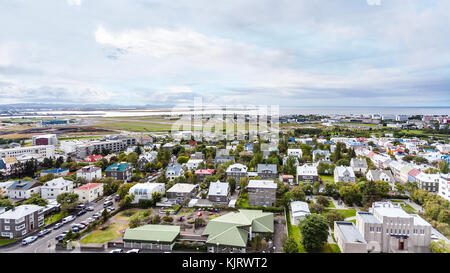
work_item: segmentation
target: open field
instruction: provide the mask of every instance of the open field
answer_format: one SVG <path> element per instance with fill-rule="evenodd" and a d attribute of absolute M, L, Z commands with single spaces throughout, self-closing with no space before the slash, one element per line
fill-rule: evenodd
<path fill-rule="evenodd" d="M 5 238 L 0 238 L 0 246 L 8 244 L 14 242 L 18 240 L 17 238 L 13 239 Z"/>
<path fill-rule="evenodd" d="M 100 230 L 100 229 L 88 235 L 81 240 L 80 239 L 80 243 L 86 244 L 95 243 L 103 243 L 111 241 L 124 235 L 119 231 L 128 228 L 128 225 L 116 223 L 112 223 L 104 230 Z"/>

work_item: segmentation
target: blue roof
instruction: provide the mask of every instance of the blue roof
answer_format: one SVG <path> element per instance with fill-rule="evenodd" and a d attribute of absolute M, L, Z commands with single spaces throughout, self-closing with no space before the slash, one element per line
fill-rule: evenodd
<path fill-rule="evenodd" d="M 68 169 L 50 169 L 52 170 L 47 170 L 40 172 L 43 173 L 55 173 L 53 174 L 57 173 L 60 173 L 68 171 Z"/>
<path fill-rule="evenodd" d="M 27 190 L 34 187 L 42 185 L 40 183 L 33 181 L 15 181 L 14 183 L 9 186 L 8 190 L 17 190 L 15 189 Z"/>

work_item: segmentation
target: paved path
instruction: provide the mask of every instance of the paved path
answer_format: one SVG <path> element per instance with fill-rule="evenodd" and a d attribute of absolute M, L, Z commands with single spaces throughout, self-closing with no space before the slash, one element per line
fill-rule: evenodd
<path fill-rule="evenodd" d="M 423 212 L 424 211 L 422 207 L 419 205 L 409 200 L 405 200 L 405 203 L 409 205 L 415 210 L 419 212 Z"/>

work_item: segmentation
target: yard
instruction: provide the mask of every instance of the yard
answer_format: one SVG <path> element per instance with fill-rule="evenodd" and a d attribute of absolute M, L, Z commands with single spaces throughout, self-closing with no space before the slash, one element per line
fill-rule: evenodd
<path fill-rule="evenodd" d="M 51 224 L 58 221 L 59 220 L 67 216 L 68 214 L 67 212 L 63 212 L 61 211 L 50 215 L 46 217 L 45 216 L 44 224 L 47 225 Z"/>
<path fill-rule="evenodd" d="M 112 223 L 111 225 L 107 226 L 107 228 L 103 230 L 97 230 L 83 238 L 80 242 L 81 243 L 86 244 L 103 243 L 111 241 L 124 235 L 119 231 L 127 229 L 128 225 L 117 223 Z"/>
<path fill-rule="evenodd" d="M 401 206 L 405 212 L 410 213 L 408 214 L 413 214 L 417 213 L 415 209 L 410 206 L 409 204 L 404 203 L 402 204 L 401 205 Z"/>
<path fill-rule="evenodd" d="M 353 217 L 356 216 L 356 210 L 352 208 L 348 209 L 334 209 L 334 210 L 339 212 L 345 216 L 345 218 Z M 332 209 L 325 209 L 322 214 L 325 216 Z"/>
<path fill-rule="evenodd" d="M 0 238 L 0 246 L 8 244 L 14 242 L 18 240 L 17 238 L 13 239 L 5 238 Z"/>
<path fill-rule="evenodd" d="M 118 214 L 114 217 L 113 218 L 114 220 L 125 221 L 129 221 L 129 218 L 134 215 L 140 210 L 137 209 L 128 209 Z"/>
<path fill-rule="evenodd" d="M 323 182 L 323 184 L 328 184 L 332 183 L 330 184 L 334 183 L 334 176 L 332 175 L 319 175 L 320 178 Z"/>

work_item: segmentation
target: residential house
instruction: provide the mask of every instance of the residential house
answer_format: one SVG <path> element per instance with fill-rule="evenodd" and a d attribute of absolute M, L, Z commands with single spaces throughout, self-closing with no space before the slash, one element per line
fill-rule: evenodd
<path fill-rule="evenodd" d="M 165 191 L 165 184 L 163 183 L 137 183 L 129 189 L 129 194 L 133 194 L 134 195 L 134 199 L 132 203 L 135 204 L 139 203 L 140 200 L 152 200 L 152 195 L 157 192 L 161 193 L 163 195 Z"/>
<path fill-rule="evenodd" d="M 314 182 L 319 181 L 319 176 L 317 170 L 317 165 L 315 164 L 305 164 L 297 167 L 297 183 L 300 182 L 306 182 L 312 184 L 314 184 Z"/>
<path fill-rule="evenodd" d="M 287 151 L 287 155 L 289 156 L 293 156 L 301 158 L 303 155 L 302 149 L 288 149 Z"/>
<path fill-rule="evenodd" d="M 249 203 L 248 201 L 249 206 L 264 206 L 262 207 L 275 206 L 276 204 L 276 193 L 277 185 L 274 181 L 268 180 L 250 180 L 247 186 Z"/>
<path fill-rule="evenodd" d="M 185 165 L 188 170 L 191 171 L 198 169 L 200 164 L 206 162 L 202 159 L 189 159 L 187 163 Z"/>
<path fill-rule="evenodd" d="M 176 203 L 179 204 L 183 203 L 184 201 L 195 197 L 197 193 L 198 189 L 198 184 L 196 185 L 185 183 L 177 183 L 168 190 L 166 192 L 167 198 L 171 201 Z"/>
<path fill-rule="evenodd" d="M 10 210 L 0 214 L 0 236 L 6 238 L 18 238 L 26 236 L 26 235 L 37 231 L 41 229 L 44 225 L 44 207 L 35 205 L 20 205 Z"/>
<path fill-rule="evenodd" d="M 105 173 L 106 173 L 106 177 L 111 177 L 117 180 L 121 180 L 125 182 L 127 182 L 131 181 L 131 179 L 133 172 L 133 168 L 131 164 L 125 163 L 115 163 L 106 168 Z"/>
<path fill-rule="evenodd" d="M 359 173 L 363 175 L 365 174 L 368 168 L 368 166 L 367 162 L 365 158 L 352 158 L 350 162 L 350 165 L 353 169 L 355 173 Z"/>
<path fill-rule="evenodd" d="M 207 176 L 209 176 L 213 175 L 214 171 L 214 169 L 199 169 L 195 171 L 195 175 L 197 176 L 197 183 L 202 183 Z"/>
<path fill-rule="evenodd" d="M 171 181 L 180 176 L 184 175 L 184 170 L 180 164 L 178 164 L 176 165 L 168 166 L 165 174 L 167 178 Z"/>
<path fill-rule="evenodd" d="M 78 194 L 79 198 L 79 201 L 83 203 L 88 203 L 93 201 L 103 196 L 103 183 L 89 183 L 74 189 L 74 193 Z"/>
<path fill-rule="evenodd" d="M 57 177 L 60 176 L 64 176 L 68 175 L 69 171 L 68 169 L 51 169 L 49 170 L 45 170 L 40 172 L 40 175 L 41 177 L 49 174 L 52 174 Z"/>
<path fill-rule="evenodd" d="M 157 154 L 157 152 L 155 151 L 150 151 L 152 152 L 147 152 L 140 155 L 138 160 L 137 163 L 137 168 L 139 168 L 142 172 L 145 168 L 145 165 L 149 163 L 156 162 Z"/>
<path fill-rule="evenodd" d="M 102 169 L 98 167 L 91 165 L 90 166 L 86 166 L 80 169 L 76 172 L 76 177 L 78 178 L 82 178 L 89 182 L 90 182 L 95 179 L 101 179 L 102 177 Z"/>
<path fill-rule="evenodd" d="M 441 174 L 441 176 L 438 189 L 439 190 L 438 193 L 441 197 L 449 201 L 450 201 L 450 175 L 446 174 L 448 175 Z"/>
<path fill-rule="evenodd" d="M 180 236 L 180 226 L 174 225 L 144 225 L 139 227 L 126 229 L 123 239 L 124 247 L 130 249 L 143 249 L 155 251 L 172 251 L 175 244 L 176 239 Z"/>
<path fill-rule="evenodd" d="M 334 181 L 335 183 L 340 182 L 350 182 L 355 183 L 356 181 L 355 172 L 354 174 L 353 168 L 345 166 L 336 166 L 334 170 Z"/>
<path fill-rule="evenodd" d="M 366 179 L 370 181 L 383 181 L 387 182 L 391 185 L 391 189 L 395 187 L 395 180 L 391 171 L 389 170 L 369 170 L 366 175 Z"/>
<path fill-rule="evenodd" d="M 61 177 L 54 179 L 47 182 L 41 187 L 41 197 L 45 199 L 56 199 L 59 194 L 66 193 L 72 193 L 73 191 L 73 181 L 62 179 L 64 178 Z"/>
<path fill-rule="evenodd" d="M 191 154 L 190 158 L 193 159 L 202 160 L 206 159 L 204 157 L 204 154 L 201 152 L 196 152 L 193 154 Z"/>
<path fill-rule="evenodd" d="M 227 179 L 231 177 L 235 178 L 238 187 L 239 185 L 240 187 L 240 179 L 248 176 L 247 171 L 248 171 L 248 167 L 242 164 L 238 163 L 237 163 L 229 166 L 226 171 L 226 175 Z"/>
<path fill-rule="evenodd" d="M 276 179 L 278 174 L 277 169 L 277 165 L 275 164 L 258 164 L 257 169 L 258 176 L 262 179 Z"/>
<path fill-rule="evenodd" d="M 230 200 L 230 187 L 228 183 L 226 182 L 222 182 L 219 181 L 215 182 L 211 182 L 209 187 L 208 196 L 208 200 L 213 203 L 217 206 L 226 206 L 229 204 Z"/>
<path fill-rule="evenodd" d="M 294 183 L 294 176 L 292 175 L 280 174 L 279 180 L 283 182 L 283 183 L 287 183 L 291 185 L 295 184 Z"/>
<path fill-rule="evenodd" d="M 420 172 L 416 177 L 416 182 L 420 190 L 425 190 L 432 193 L 438 193 L 439 191 L 439 185 L 441 177 L 440 174 L 427 174 L 423 172 Z"/>
<path fill-rule="evenodd" d="M 316 161 L 326 161 L 326 162 L 330 161 L 330 157 L 331 155 L 330 151 L 326 150 L 314 150 L 313 153 L 313 160 Z"/>
<path fill-rule="evenodd" d="M 30 198 L 32 194 L 40 194 L 40 190 L 42 186 L 42 183 L 34 181 L 13 181 L 15 182 L 11 184 L 8 189 L 8 198 L 11 199 L 26 199 Z"/>
<path fill-rule="evenodd" d="M 216 155 L 214 162 L 214 164 L 223 164 L 228 162 L 231 161 L 234 163 L 235 162 L 235 158 L 234 156 L 224 155 Z"/>

